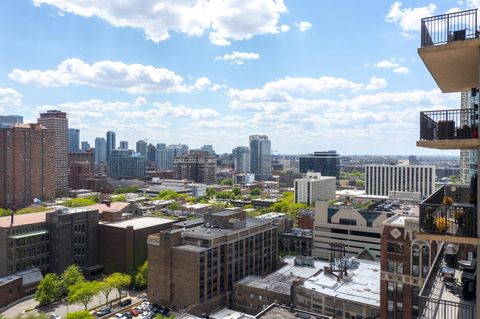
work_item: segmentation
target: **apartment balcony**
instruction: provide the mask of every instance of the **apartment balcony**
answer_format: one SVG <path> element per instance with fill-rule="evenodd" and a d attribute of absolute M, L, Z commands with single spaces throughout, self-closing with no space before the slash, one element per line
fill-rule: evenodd
<path fill-rule="evenodd" d="M 480 62 L 480 38 L 477 29 L 477 9 L 470 10 L 446 14 L 423 18 L 421 22 L 421 46 L 418 50 L 419 55 L 439 87 L 445 93 L 467 91 L 474 87 L 478 87 L 479 81 L 479 76 L 478 69 Z"/>
<path fill-rule="evenodd" d="M 477 218 L 476 195 L 471 192 L 469 187 L 462 185 L 447 185 L 442 187 L 429 197 L 420 203 L 420 214 L 419 218 L 420 224 L 420 228 L 417 237 L 419 239 L 443 242 L 459 243 L 476 245 L 480 243 L 478 236 L 477 223 Z"/>
<path fill-rule="evenodd" d="M 478 107 L 467 109 L 451 109 L 420 112 L 420 139 L 417 143 L 417 146 L 421 147 L 437 149 L 478 149 L 480 146 L 480 140 L 478 137 Z"/>
<path fill-rule="evenodd" d="M 460 266 L 453 268 L 447 267 L 444 258 L 445 254 L 444 244 L 442 243 L 438 253 L 419 294 L 419 318 L 434 319 L 452 319 L 457 318 L 468 319 L 472 319 L 476 318 L 475 292 L 475 279 L 471 279 L 472 274 L 470 269 L 464 269 Z"/>

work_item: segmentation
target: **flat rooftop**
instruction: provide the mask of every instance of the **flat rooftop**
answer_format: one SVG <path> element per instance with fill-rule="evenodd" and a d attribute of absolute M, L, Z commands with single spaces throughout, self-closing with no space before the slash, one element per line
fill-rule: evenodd
<path fill-rule="evenodd" d="M 283 260 L 288 264 L 263 278 L 254 276 L 248 276 L 239 282 L 239 284 L 284 294 L 290 296 L 290 287 L 294 280 L 303 279 L 304 281 L 303 287 L 307 289 L 316 291 L 326 295 L 378 307 L 380 306 L 380 263 L 371 261 L 357 260 L 358 264 L 357 268 L 348 269 L 348 278 L 339 282 L 335 277 L 325 272 L 324 267 L 330 264 L 324 261 L 314 261 L 314 267 L 308 266 L 296 266 L 294 263 L 295 257 L 287 257 Z"/>
<path fill-rule="evenodd" d="M 14 221 L 12 226 L 11 223 L 11 216 L 8 216 L 0 217 L 0 228 L 6 228 L 25 225 L 45 222 L 47 212 L 40 212 L 38 213 L 32 213 L 28 214 L 14 215 Z"/>
<path fill-rule="evenodd" d="M 94 209 L 98 209 L 99 213 L 101 213 L 105 211 L 120 211 L 126 208 L 131 203 L 123 202 L 111 202 L 110 206 L 108 206 L 105 204 L 97 204 L 89 206 L 83 207 L 85 208 Z"/>
<path fill-rule="evenodd" d="M 243 231 L 249 228 L 257 226 L 262 224 L 271 223 L 271 221 L 264 221 L 260 219 L 252 218 L 246 218 L 246 225 L 244 228 L 234 229 L 215 228 L 209 227 L 205 227 L 204 225 L 190 228 L 185 230 L 186 238 L 204 239 L 209 240 L 227 235 L 234 233 Z"/>
<path fill-rule="evenodd" d="M 135 218 L 121 221 L 117 222 L 105 223 L 105 222 L 100 224 L 105 225 L 107 225 L 111 227 L 126 228 L 129 226 L 133 226 L 134 229 L 139 229 L 160 225 L 167 224 L 175 222 L 174 220 L 170 219 L 151 217 L 141 217 L 139 218 Z"/>
<path fill-rule="evenodd" d="M 255 316 L 255 318 L 260 319 L 296 319 L 300 318 L 305 319 L 330 319 L 331 317 L 311 313 L 297 309 L 291 310 L 287 307 L 273 304 L 267 308 L 262 311 Z"/>

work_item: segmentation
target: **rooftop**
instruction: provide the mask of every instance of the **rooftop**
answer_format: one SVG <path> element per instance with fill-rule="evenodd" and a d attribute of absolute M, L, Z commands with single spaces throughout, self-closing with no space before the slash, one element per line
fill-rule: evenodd
<path fill-rule="evenodd" d="M 138 218 L 135 218 L 117 222 L 109 223 L 101 223 L 112 227 L 125 228 L 129 226 L 133 226 L 134 229 L 139 229 L 146 228 L 154 226 L 166 224 L 175 222 L 171 219 L 158 218 L 154 217 L 142 217 Z"/>
<path fill-rule="evenodd" d="M 85 208 L 98 209 L 99 213 L 101 213 L 105 211 L 120 211 L 126 208 L 129 204 L 130 203 L 125 202 L 111 202 L 110 206 L 108 206 L 105 204 L 99 204 L 83 207 Z"/>
<path fill-rule="evenodd" d="M 332 317 L 325 316 L 304 311 L 296 309 L 292 310 L 287 307 L 273 304 L 267 308 L 262 311 L 255 316 L 255 318 L 260 319 L 296 319 L 300 318 L 307 319 L 323 319 L 330 318 Z"/>
<path fill-rule="evenodd" d="M 260 219 L 252 218 L 246 218 L 246 225 L 244 228 L 236 229 L 226 229 L 209 227 L 205 227 L 204 225 L 191 228 L 185 230 L 186 237 L 201 239 L 212 239 L 220 237 L 245 230 L 251 227 L 254 227 L 268 222 Z"/>
<path fill-rule="evenodd" d="M 28 214 L 14 215 L 14 220 L 13 227 L 18 226 L 40 223 L 45 222 L 47 212 L 41 212 L 37 213 L 32 213 Z M 11 227 L 11 216 L 3 216 L 5 217 L 0 217 L 0 228 L 7 228 Z"/>

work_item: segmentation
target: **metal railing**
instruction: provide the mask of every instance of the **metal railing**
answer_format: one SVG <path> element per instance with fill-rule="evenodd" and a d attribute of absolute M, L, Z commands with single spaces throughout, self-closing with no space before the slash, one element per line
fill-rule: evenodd
<path fill-rule="evenodd" d="M 477 9 L 472 9 L 470 10 L 462 11 L 446 14 L 423 18 L 421 21 L 421 47 L 432 46 L 432 45 L 443 44 L 456 41 L 460 41 L 479 37 L 479 33 L 477 31 Z"/>
<path fill-rule="evenodd" d="M 474 203 L 475 199 L 471 191 L 470 187 L 463 185 L 447 185 L 442 187 L 429 197 L 420 203 L 420 232 L 445 235 L 469 237 L 477 237 L 477 214 L 476 207 Z"/>
<path fill-rule="evenodd" d="M 469 109 L 453 109 L 430 111 L 420 112 L 420 140 L 433 140 L 456 139 L 478 138 L 478 109 L 471 108 Z"/>
<path fill-rule="evenodd" d="M 471 304 L 466 304 L 442 299 L 438 299 L 438 296 L 434 296 L 436 286 L 440 281 L 442 285 L 444 284 L 441 277 L 441 269 L 444 256 L 444 243 L 442 242 L 437 255 L 430 270 L 422 288 L 419 294 L 419 317 L 422 318 L 434 319 L 441 318 L 454 318 L 471 319 L 475 318 L 475 306 Z"/>

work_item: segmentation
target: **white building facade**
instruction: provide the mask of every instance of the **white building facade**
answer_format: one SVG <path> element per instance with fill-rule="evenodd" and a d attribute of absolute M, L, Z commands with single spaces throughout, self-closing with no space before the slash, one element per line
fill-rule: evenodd
<path fill-rule="evenodd" d="M 311 172 L 307 174 L 306 178 L 298 179 L 294 180 L 294 203 L 305 203 L 309 205 L 313 203 L 318 200 L 326 200 L 335 199 L 336 193 L 336 177 L 332 176 L 322 176 L 321 173 L 313 173 Z"/>

